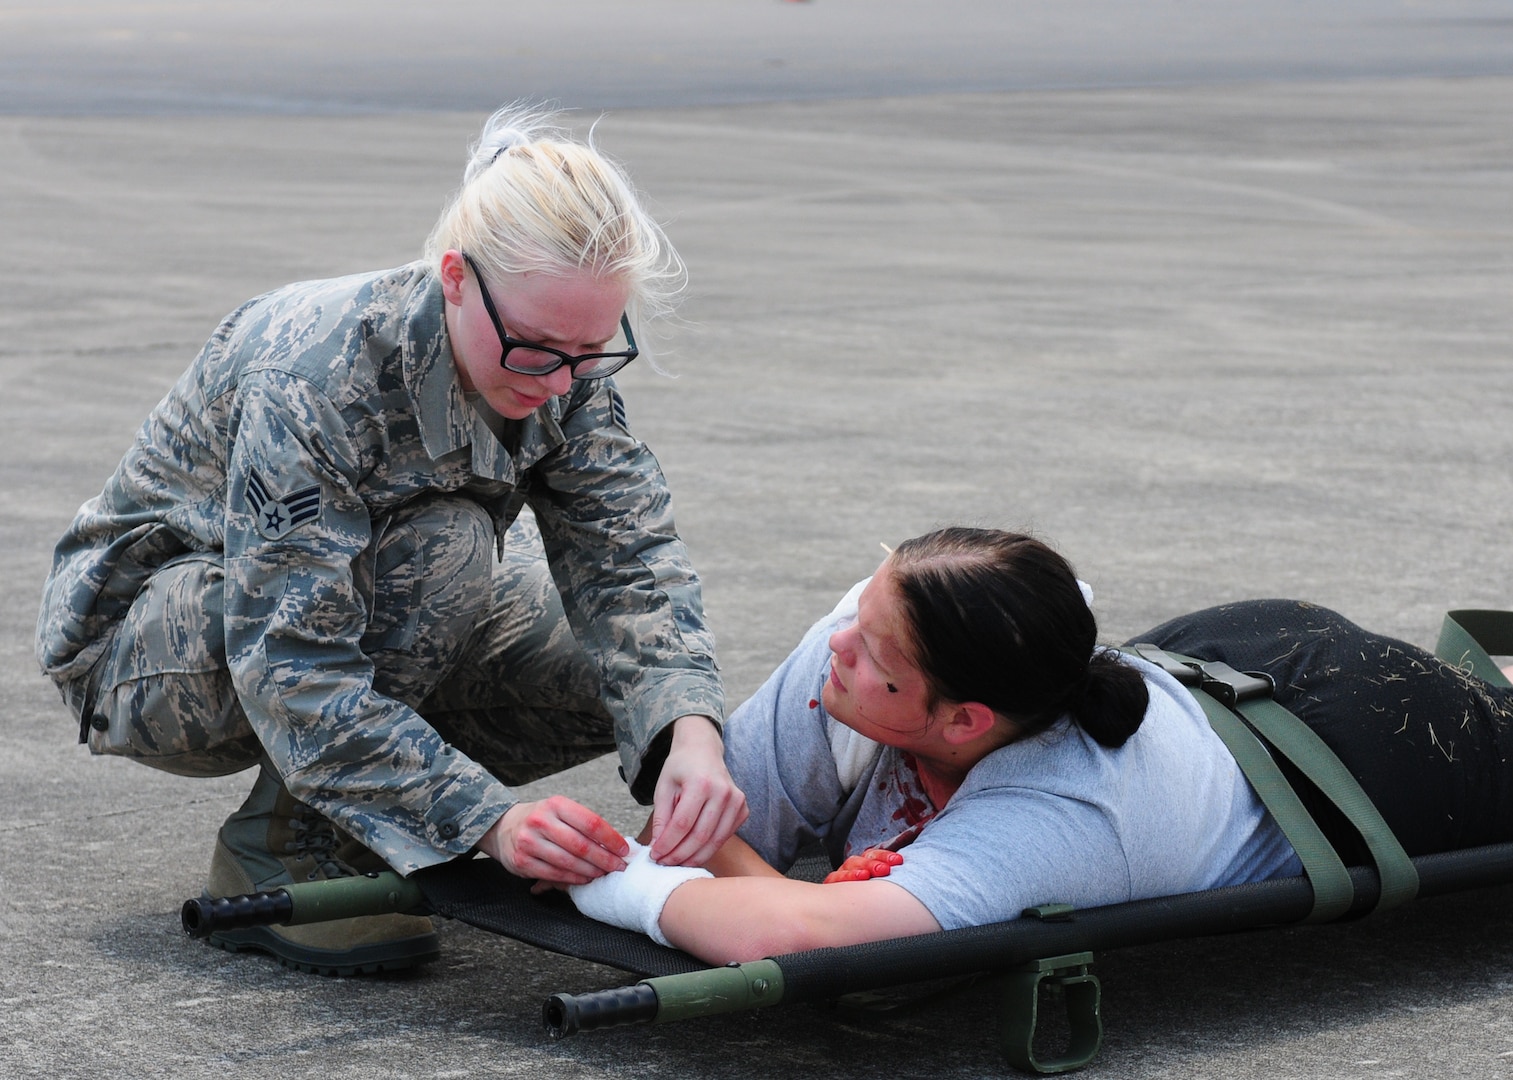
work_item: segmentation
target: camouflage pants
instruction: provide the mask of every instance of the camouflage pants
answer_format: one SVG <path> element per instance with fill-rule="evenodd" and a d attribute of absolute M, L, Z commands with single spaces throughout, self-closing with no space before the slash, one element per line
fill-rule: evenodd
<path fill-rule="evenodd" d="M 526 782 L 614 750 L 612 723 L 600 702 L 597 675 L 569 629 L 533 520 L 525 516 L 509 531 L 503 561 L 495 566 L 493 525 L 479 506 L 460 496 L 437 496 L 408 505 L 375 525 L 376 542 L 354 576 L 371 616 L 360 646 L 374 664 L 374 690 L 415 707 L 446 739 L 509 785 Z M 88 716 L 87 741 L 93 753 L 123 755 L 178 775 L 207 776 L 236 772 L 258 763 L 263 751 L 237 698 L 227 667 L 223 626 L 224 564 L 216 553 L 191 553 L 167 564 L 148 581 L 115 631 L 109 649 L 87 677 L 65 686 L 63 694 L 77 716 Z"/>

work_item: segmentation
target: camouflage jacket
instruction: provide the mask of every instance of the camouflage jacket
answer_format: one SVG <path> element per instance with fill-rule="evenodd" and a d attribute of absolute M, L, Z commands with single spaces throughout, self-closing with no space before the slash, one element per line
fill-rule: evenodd
<path fill-rule="evenodd" d="M 640 768 L 659 731 L 682 714 L 723 717 L 723 700 L 697 582 L 675 531 L 666 484 L 651 451 L 627 432 L 617 391 L 607 381 L 580 383 L 507 431 L 509 450 L 466 402 L 455 374 L 439 282 L 423 263 L 379 273 L 291 285 L 250 301 L 225 319 L 195 361 L 149 417 L 101 494 L 84 505 L 56 550 L 37 629 L 41 667 L 59 684 L 86 673 L 107 647 L 109 632 L 153 570 L 189 550 L 224 553 L 226 652 L 238 695 L 258 736 L 292 791 L 350 828 L 404 872 L 465 852 L 512 799 L 485 769 L 454 750 L 409 706 L 378 694 L 358 645 L 367 620 L 352 574 L 374 542 L 372 522 L 424 493 L 464 491 L 491 512 L 499 539 L 526 503 L 534 510 L 575 634 L 599 665 L 625 775 L 643 801 L 655 777 Z M 272 501 L 296 524 L 262 531 L 256 510 Z M 398 757 L 407 761 L 407 775 L 375 785 Z"/>

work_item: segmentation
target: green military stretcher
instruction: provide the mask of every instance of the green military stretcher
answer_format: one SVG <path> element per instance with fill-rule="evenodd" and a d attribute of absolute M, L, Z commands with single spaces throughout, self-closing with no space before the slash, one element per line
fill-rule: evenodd
<path fill-rule="evenodd" d="M 985 974 L 1001 998 L 1001 1047 L 1010 1065 L 1031 1073 L 1058 1073 L 1081 1067 L 1094 1059 L 1102 1042 L 1101 985 L 1090 969 L 1096 951 L 1293 924 L 1359 918 L 1424 897 L 1513 882 L 1513 842 L 1408 858 L 1350 774 L 1308 728 L 1273 702 L 1267 680 L 1138 645 L 1127 650 L 1165 667 L 1190 689 L 1301 857 L 1303 876 L 1077 910 L 1054 903 L 1029 909 L 1017 920 L 845 947 L 822 949 L 713 968 L 685 953 L 657 945 L 647 937 L 586 919 L 560 893 L 535 898 L 526 883 L 487 858 L 457 861 L 404 877 L 388 873 L 292 885 L 253 896 L 191 899 L 182 909 L 184 931 L 194 937 L 255 925 L 296 924 L 393 911 L 443 915 L 536 946 L 645 976 L 631 985 L 585 994 L 554 993 L 543 1005 L 543 1023 L 552 1038 L 625 1024 L 658 1023 L 783 1004 L 834 1000 L 886 987 Z M 1490 656 L 1513 655 L 1513 612 L 1467 610 L 1448 613 L 1435 654 L 1496 686 L 1510 685 Z M 1359 832 L 1375 864 L 1345 867 L 1275 763 L 1282 757 L 1327 795 Z M 1051 1054 L 1037 1050 L 1044 1011 L 1055 1007 L 1060 1044 Z"/>

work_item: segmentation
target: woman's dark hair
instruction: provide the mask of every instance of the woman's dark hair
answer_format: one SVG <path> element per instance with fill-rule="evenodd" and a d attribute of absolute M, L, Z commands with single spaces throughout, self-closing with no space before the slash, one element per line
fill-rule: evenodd
<path fill-rule="evenodd" d="M 918 663 L 934 695 L 951 701 L 983 703 L 1016 724 L 1022 737 L 1038 734 L 1066 714 L 1101 745 L 1118 748 L 1141 726 L 1149 696 L 1139 672 L 1096 644 L 1097 624 L 1070 565 L 1049 546 L 1024 534 L 953 526 L 903 542 L 887 561 L 909 625 Z"/>

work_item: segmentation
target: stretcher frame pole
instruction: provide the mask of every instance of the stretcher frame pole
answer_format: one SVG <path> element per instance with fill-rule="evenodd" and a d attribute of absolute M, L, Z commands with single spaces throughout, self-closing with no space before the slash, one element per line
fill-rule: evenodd
<path fill-rule="evenodd" d="M 782 968 L 771 958 L 683 974 L 645 979 L 629 987 L 586 995 L 554 994 L 544 1003 L 542 1018 L 547 1035 L 556 1040 L 579 1032 L 637 1023 L 666 1023 L 691 1018 L 778 1005 L 784 998 L 784 978 Z"/>
<path fill-rule="evenodd" d="M 181 925 L 188 937 L 207 938 L 213 933 L 262 925 L 299 925 L 360 916 L 395 913 L 428 914 L 431 910 L 420 885 L 389 870 L 342 878 L 288 884 L 272 890 L 239 896 L 216 898 L 203 896 L 187 900 L 181 908 Z"/>

